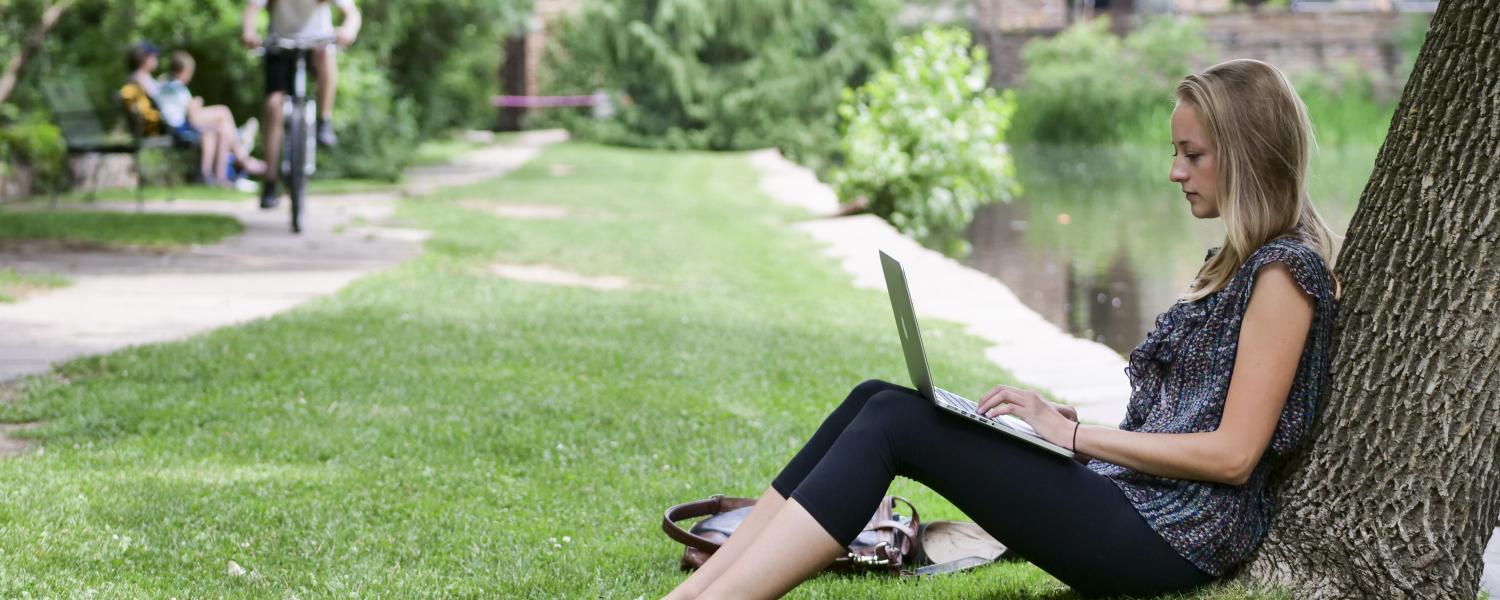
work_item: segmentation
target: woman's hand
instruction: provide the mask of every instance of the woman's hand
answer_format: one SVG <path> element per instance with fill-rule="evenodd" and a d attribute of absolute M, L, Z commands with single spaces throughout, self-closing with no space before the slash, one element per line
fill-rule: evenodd
<path fill-rule="evenodd" d="M 978 404 L 978 412 L 990 418 L 1010 414 L 1026 422 L 1045 440 L 1063 448 L 1072 449 L 1072 435 L 1077 422 L 1076 410 L 1072 407 L 1052 404 L 1043 399 L 1038 393 L 998 384 L 985 395 Z"/>

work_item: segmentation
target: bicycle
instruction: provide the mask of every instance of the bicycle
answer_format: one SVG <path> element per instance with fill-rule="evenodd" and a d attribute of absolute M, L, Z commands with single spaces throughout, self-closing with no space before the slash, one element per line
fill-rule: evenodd
<path fill-rule="evenodd" d="M 295 71 L 291 93 L 285 95 L 283 115 L 286 131 L 283 138 L 281 157 L 277 166 L 281 181 L 285 182 L 290 202 L 292 233 L 301 233 L 301 218 L 304 207 L 307 177 L 315 171 L 316 142 L 308 133 L 316 118 L 316 101 L 307 95 L 307 64 L 313 51 L 333 46 L 335 41 L 332 37 L 301 41 L 271 36 L 255 54 L 263 57 L 268 53 L 294 52 Z"/>

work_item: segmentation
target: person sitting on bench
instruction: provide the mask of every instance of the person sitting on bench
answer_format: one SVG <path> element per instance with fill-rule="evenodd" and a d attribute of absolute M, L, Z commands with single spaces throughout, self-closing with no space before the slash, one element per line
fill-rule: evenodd
<path fill-rule="evenodd" d="M 250 156 L 230 110 L 224 105 L 205 106 L 202 96 L 193 96 L 187 86 L 195 72 L 195 61 L 189 53 L 179 50 L 171 53 L 167 80 L 160 85 L 156 98 L 163 122 L 172 129 L 174 136 L 185 139 L 197 139 L 201 145 L 200 175 L 203 181 L 227 187 L 235 183 L 229 175 L 229 167 L 237 162 L 245 174 L 258 175 L 265 172 L 267 164 Z M 256 128 L 256 123 L 247 123 L 247 128 Z M 245 138 L 253 139 L 254 133 L 246 133 Z"/>
<path fill-rule="evenodd" d="M 145 136 L 162 135 L 164 131 L 161 117 L 154 100 L 160 86 L 152 75 L 158 64 L 158 49 L 149 42 L 142 42 L 132 46 L 127 53 L 127 65 L 130 70 L 127 82 L 120 90 L 120 97 L 127 110 L 136 115 L 140 122 L 140 134 Z"/>

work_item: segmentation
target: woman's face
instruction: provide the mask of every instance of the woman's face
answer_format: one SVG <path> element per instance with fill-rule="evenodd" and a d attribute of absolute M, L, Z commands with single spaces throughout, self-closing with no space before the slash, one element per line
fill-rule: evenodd
<path fill-rule="evenodd" d="M 1174 150 L 1170 180 L 1181 185 L 1192 214 L 1197 218 L 1208 219 L 1220 216 L 1217 193 L 1218 187 L 1216 158 L 1209 144 L 1194 107 L 1185 102 L 1179 102 L 1171 115 L 1171 134 Z"/>

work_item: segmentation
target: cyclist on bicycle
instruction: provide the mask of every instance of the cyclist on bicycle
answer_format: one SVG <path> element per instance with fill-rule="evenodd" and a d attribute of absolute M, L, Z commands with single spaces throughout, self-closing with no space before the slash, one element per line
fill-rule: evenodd
<path fill-rule="evenodd" d="M 361 26 L 361 15 L 353 0 L 248 0 L 242 19 L 242 42 L 250 49 L 261 47 L 262 39 L 258 33 L 257 18 L 262 9 L 269 9 L 271 15 L 268 33 L 272 37 L 296 41 L 312 41 L 331 38 L 337 47 L 346 47 L 355 40 Z M 273 208 L 277 201 L 277 177 L 283 130 L 283 104 L 286 94 L 291 91 L 295 70 L 295 61 L 287 54 L 269 52 L 264 56 L 266 100 L 263 129 L 267 169 L 262 185 L 260 202 L 261 208 Z M 315 72 L 317 88 L 316 102 L 318 111 L 315 135 L 318 144 L 326 147 L 336 145 L 337 139 L 330 123 L 335 95 L 337 76 L 334 47 L 314 50 L 308 66 Z M 337 6 L 342 15 L 342 23 L 334 28 L 330 5 Z"/>

